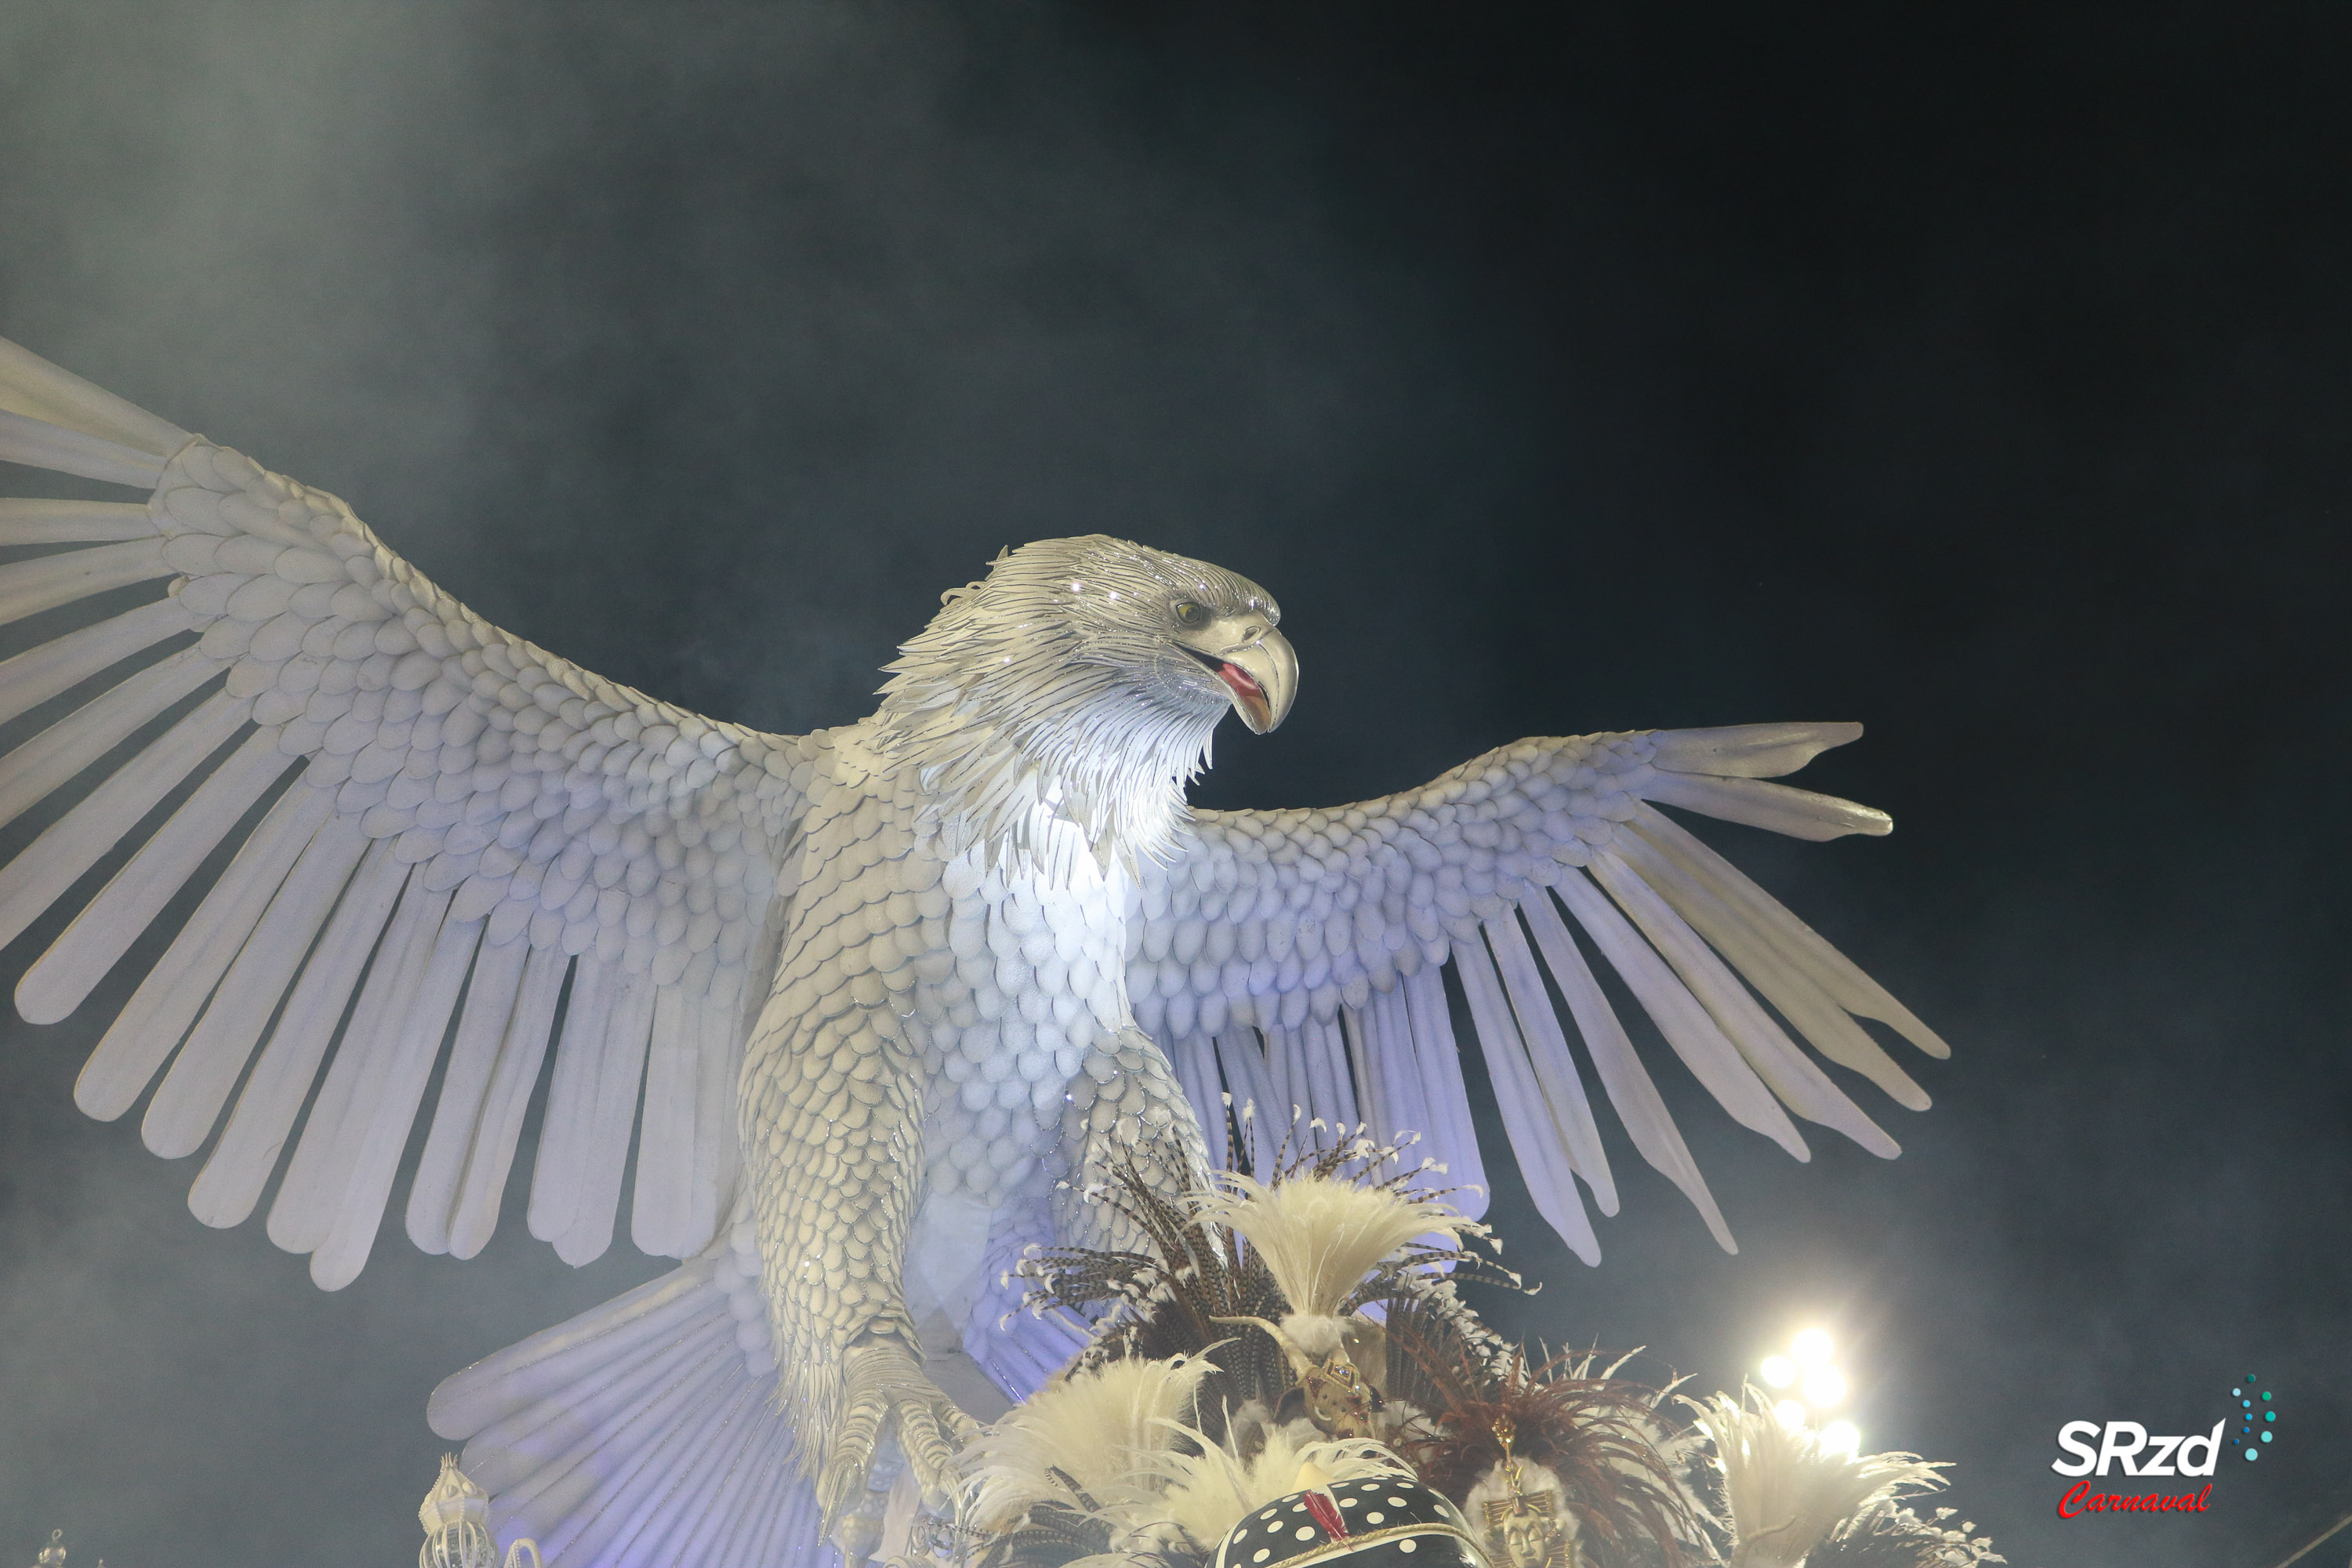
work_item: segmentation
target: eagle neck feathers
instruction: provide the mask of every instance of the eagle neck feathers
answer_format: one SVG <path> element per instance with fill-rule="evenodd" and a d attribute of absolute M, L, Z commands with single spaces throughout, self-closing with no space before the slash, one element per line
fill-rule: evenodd
<path fill-rule="evenodd" d="M 1141 697 L 1118 661 L 1121 647 L 1097 635 L 1052 592 L 1074 569 L 1069 556 L 1030 563 L 1033 547 L 998 560 L 989 581 L 946 595 L 943 610 L 889 665 L 873 743 L 899 767 L 913 769 L 922 795 L 924 817 L 950 858 L 978 847 L 987 865 L 1022 866 L 1056 883 L 1066 883 L 1082 845 L 1100 873 L 1119 863 L 1132 875 L 1143 859 L 1168 859 L 1189 814 L 1185 788 L 1206 765 L 1218 712 L 1183 710 Z"/>

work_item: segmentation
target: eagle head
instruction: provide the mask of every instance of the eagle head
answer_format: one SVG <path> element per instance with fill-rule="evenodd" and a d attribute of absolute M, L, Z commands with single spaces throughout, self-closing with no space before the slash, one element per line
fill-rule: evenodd
<path fill-rule="evenodd" d="M 1281 724 L 1295 698 L 1297 672 L 1295 651 L 1278 630 L 1280 606 L 1259 584 L 1219 566 L 1103 536 L 1033 543 L 1002 557 L 979 590 L 984 598 L 997 590 L 1034 625 L 1058 615 L 1066 625 L 1068 660 L 1113 672 L 1129 691 L 1150 706 L 1213 721 L 1230 707 L 1251 731 L 1265 734 Z"/>
<path fill-rule="evenodd" d="M 1076 822 L 1093 837 L 1104 827 L 1148 852 L 1183 812 L 1182 787 L 1205 763 L 1211 733 L 1228 710 L 1260 734 L 1281 724 L 1297 693 L 1297 656 L 1278 629 L 1279 605 L 1256 583 L 1217 566 L 1104 535 L 1036 542 L 999 554 L 985 578 L 943 595 L 942 609 L 891 665 L 879 719 L 883 736 L 923 764 L 929 788 L 960 796 L 996 831 L 1035 804 Z"/>

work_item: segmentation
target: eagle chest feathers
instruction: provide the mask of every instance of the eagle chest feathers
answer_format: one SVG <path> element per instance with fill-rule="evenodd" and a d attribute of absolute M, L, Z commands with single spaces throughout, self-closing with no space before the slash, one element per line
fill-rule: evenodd
<path fill-rule="evenodd" d="M 833 736 L 822 797 L 811 800 L 791 891 L 784 897 L 777 974 L 745 1056 L 740 1103 L 757 1225 L 784 1351 L 802 1352 L 893 1315 L 900 1288 L 885 1237 L 906 1236 L 920 1205 L 947 1198 L 964 1215 L 1027 1214 L 1068 1170 L 1067 1152 L 1113 1104 L 1092 1096 L 1087 1068 L 1129 1023 L 1124 981 L 1129 881 L 1115 858 L 1108 871 L 1069 822 L 1034 824 L 1041 845 L 1056 834 L 1080 837 L 1082 853 L 992 858 L 978 847 L 956 851 L 907 768 L 874 752 L 854 731 Z"/>

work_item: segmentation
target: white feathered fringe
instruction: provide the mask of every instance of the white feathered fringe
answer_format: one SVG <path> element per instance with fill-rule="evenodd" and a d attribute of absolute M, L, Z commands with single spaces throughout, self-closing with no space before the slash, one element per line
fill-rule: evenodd
<path fill-rule="evenodd" d="M 1730 1519 L 1725 1521 L 1734 1536 L 1731 1568 L 1795 1568 L 1843 1521 L 1904 1491 L 1941 1486 L 1940 1467 L 1903 1452 L 1856 1456 L 1826 1446 L 1816 1432 L 1781 1421 L 1769 1408 L 1750 1408 L 1730 1395 L 1721 1394 L 1687 1402 L 1697 1414 L 1696 1426 L 1712 1437 Z"/>
<path fill-rule="evenodd" d="M 1417 1238 L 1437 1233 L 1457 1237 L 1476 1225 L 1449 1205 L 1383 1186 L 1365 1185 L 1335 1177 L 1297 1175 L 1268 1184 L 1234 1172 L 1219 1175 L 1220 1191 L 1200 1202 L 1200 1215 L 1238 1232 L 1263 1258 L 1292 1310 L 1280 1326 L 1298 1349 L 1311 1355 L 1328 1355 L 1339 1348 L 1344 1326 L 1339 1313 L 1347 1298 L 1377 1266 Z"/>
<path fill-rule="evenodd" d="M 1172 1443 L 1191 1413 L 1200 1383 L 1214 1368 L 1207 1359 L 1198 1356 L 1186 1361 L 1123 1360 L 1059 1376 L 990 1427 L 967 1451 L 964 1515 L 987 1529 L 1007 1528 L 1024 1510 L 1049 1500 L 1091 1512 L 1101 1507 L 1126 1513 L 1149 1505 L 1154 1489 L 1142 1479 L 1149 1458 Z"/>

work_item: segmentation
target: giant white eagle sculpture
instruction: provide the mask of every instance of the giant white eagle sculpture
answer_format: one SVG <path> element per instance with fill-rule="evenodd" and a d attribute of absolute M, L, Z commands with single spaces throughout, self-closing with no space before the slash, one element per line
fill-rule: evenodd
<path fill-rule="evenodd" d="M 16 1004 L 36 1023 L 70 1014 L 218 852 L 234 852 L 103 1036 L 77 1083 L 82 1110 L 111 1120 L 146 1098 L 143 1140 L 165 1157 L 210 1148 L 189 1199 L 207 1225 L 242 1223 L 282 1163 L 267 1229 L 330 1290 L 351 1283 L 370 1254 L 420 1112 L 429 1117 L 404 1216 L 418 1247 L 470 1258 L 492 1233 L 536 1084 L 549 1079 L 528 1203 L 529 1229 L 578 1265 L 612 1244 L 634 1145 L 631 1237 L 679 1269 L 448 1379 L 429 1413 L 494 1499 L 500 1536 L 533 1535 L 557 1564 L 766 1565 L 803 1557 L 891 1454 L 936 1492 L 975 1409 L 1032 1390 L 1076 1348 L 1066 1327 L 1018 1315 L 1003 1272 L 1034 1245 L 1115 1243 L 1117 1221 L 1085 1193 L 1128 1158 L 1187 1182 L 1258 1124 L 1228 1121 L 1223 1100 L 1422 1136 L 1457 1184 L 1482 1180 L 1442 969 L 1454 968 L 1510 1143 L 1538 1208 L 1581 1257 L 1599 1257 L 1586 1201 L 1613 1214 L 1618 1197 L 1570 1027 L 1634 1148 L 1685 1193 L 1725 1248 L 1727 1227 L 1583 952 L 1612 967 L 1685 1068 L 1736 1120 L 1806 1158 L 1791 1111 L 1888 1156 L 1896 1147 L 1794 1038 L 1916 1109 L 1927 1098 L 1854 1019 L 1877 1019 L 1936 1057 L 1946 1046 L 1855 966 L 1660 809 L 1661 805 L 1815 839 L 1889 829 L 1877 811 L 1767 782 L 1860 732 L 1841 723 L 1525 739 L 1402 795 L 1326 810 L 1194 812 L 1183 794 L 1226 711 L 1266 732 L 1291 707 L 1297 669 L 1271 595 L 1232 572 L 1104 536 L 1040 542 L 1006 552 L 904 647 L 873 716 L 807 736 L 771 735 L 687 712 L 604 680 L 482 621 L 385 547 L 345 506 L 0 342 L 0 458 L 148 491 L 142 502 L 0 500 L 0 544 L 67 547 L 0 564 L 0 622 L 145 585 L 151 596 L 0 662 L 0 718 L 72 700 L 0 763 L 0 822 L 90 773 L 104 774 L 0 871 L 0 942 L 14 941 L 126 840 L 137 847 L 23 976 Z"/>

